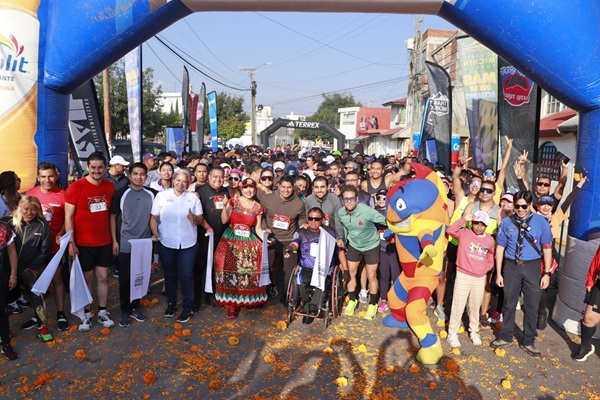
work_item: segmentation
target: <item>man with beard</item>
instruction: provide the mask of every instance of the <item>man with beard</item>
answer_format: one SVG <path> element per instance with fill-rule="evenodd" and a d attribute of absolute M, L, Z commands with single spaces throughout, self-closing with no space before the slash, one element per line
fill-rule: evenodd
<path fill-rule="evenodd" d="M 313 193 L 306 198 L 305 207 L 307 211 L 315 207 L 320 208 L 323 212 L 324 216 L 323 225 L 332 227 L 337 233 L 338 237 L 343 242 L 343 227 L 338 217 L 337 212 L 342 206 L 342 204 L 338 197 L 334 194 L 329 192 L 327 178 L 319 176 L 315 178 L 313 185 Z"/>

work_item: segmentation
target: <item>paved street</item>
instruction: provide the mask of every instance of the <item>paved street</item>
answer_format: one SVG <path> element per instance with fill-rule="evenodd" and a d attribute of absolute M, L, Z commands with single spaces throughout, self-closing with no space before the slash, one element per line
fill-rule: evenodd
<path fill-rule="evenodd" d="M 10 319 L 14 333 L 13 346 L 22 356 L 15 362 L 0 360 L 0 397 L 5 398 L 111 398 L 261 399 L 266 398 L 315 399 L 343 398 L 352 399 L 498 399 L 502 398 L 575 399 L 600 398 L 597 373 L 600 369 L 599 350 L 584 363 L 573 362 L 570 357 L 580 339 L 551 324 L 540 335 L 537 343 L 544 356 L 538 359 L 531 358 L 515 345 L 507 349 L 505 356 L 499 356 L 488 346 L 493 337 L 493 331 L 482 331 L 483 347 L 473 347 L 466 332 L 459 335 L 462 345 L 459 354 L 454 354 L 444 340 L 445 357 L 439 365 L 427 368 L 415 362 L 416 341 L 411 332 L 382 327 L 380 315 L 372 322 L 359 317 L 366 307 L 361 306 L 354 317 L 339 317 L 325 332 L 321 319 L 306 327 L 297 319 L 286 329 L 284 308 L 270 304 L 258 310 L 242 312 L 237 321 L 226 320 L 226 310 L 206 305 L 189 323 L 177 326 L 174 318 L 164 318 L 165 298 L 159 294 L 162 283 L 157 280 L 147 300 L 154 303 L 143 307 L 149 318 L 144 324 L 134 321 L 128 328 L 112 327 L 109 333 L 96 323 L 88 333 L 75 331 L 59 332 L 56 328 L 53 298 L 48 301 L 54 342 L 45 344 L 34 338 L 35 330 L 21 331 L 19 327 L 31 314 L 31 309 Z M 111 278 L 111 305 L 117 305 L 117 279 Z M 118 322 L 119 312 L 113 306 L 112 317 Z M 70 317 L 71 324 L 76 322 L 76 317 Z M 517 320 L 523 319 L 519 310 Z"/>

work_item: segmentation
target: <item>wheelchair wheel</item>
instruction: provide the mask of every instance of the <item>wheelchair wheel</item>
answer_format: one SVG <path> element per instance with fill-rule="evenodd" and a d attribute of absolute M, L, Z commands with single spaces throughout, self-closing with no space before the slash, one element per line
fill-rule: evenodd
<path fill-rule="evenodd" d="M 334 319 L 341 315 L 342 312 L 345 288 L 343 280 L 343 276 L 342 271 L 339 265 L 334 268 L 332 280 L 331 297 L 331 305 L 332 315 Z"/>
<path fill-rule="evenodd" d="M 295 316 L 295 312 L 299 302 L 298 295 L 298 290 L 296 281 L 300 268 L 298 264 L 294 269 L 290 277 L 287 288 L 287 293 L 286 300 L 287 298 L 288 319 L 288 323 L 291 324 Z"/>

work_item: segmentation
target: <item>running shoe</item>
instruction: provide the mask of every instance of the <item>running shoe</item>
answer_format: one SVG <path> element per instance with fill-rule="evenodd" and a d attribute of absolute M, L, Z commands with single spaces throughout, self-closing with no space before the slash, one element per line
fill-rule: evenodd
<path fill-rule="evenodd" d="M 24 298 L 23 295 L 19 295 L 21 296 L 16 300 L 17 305 L 22 309 L 30 308 L 31 307 L 31 303 Z"/>
<path fill-rule="evenodd" d="M 193 313 L 191 312 L 189 312 L 183 311 L 179 316 L 176 321 L 180 323 L 183 323 L 188 322 L 191 317 Z"/>
<path fill-rule="evenodd" d="M 84 318 L 79 326 L 78 330 L 82 332 L 85 332 L 90 331 L 92 324 L 92 315 L 90 312 L 86 312 Z"/>
<path fill-rule="evenodd" d="M 139 322 L 143 322 L 147 320 L 147 316 L 142 313 L 139 309 L 134 309 L 130 312 L 129 317 L 134 319 Z"/>
<path fill-rule="evenodd" d="M 107 328 L 114 326 L 114 321 L 111 320 L 109 316 L 109 312 L 105 310 L 100 310 L 98 313 L 97 317 L 97 321 Z"/>
<path fill-rule="evenodd" d="M 595 351 L 595 347 L 592 343 L 592 345 L 584 347 L 585 346 L 580 345 L 578 349 L 572 358 L 577 361 L 580 362 L 586 361 L 588 357 L 594 353 Z"/>
<path fill-rule="evenodd" d="M 362 289 L 359 293 L 359 302 L 364 304 L 368 303 L 368 298 L 369 294 L 368 290 Z"/>
<path fill-rule="evenodd" d="M 48 327 L 45 324 L 37 329 L 37 337 L 41 339 L 42 339 L 43 342 L 48 342 L 53 340 L 53 338 L 49 331 Z"/>
<path fill-rule="evenodd" d="M 130 322 L 129 320 L 130 314 L 126 312 L 122 312 L 121 315 L 119 322 L 119 326 L 122 327 L 126 327 L 130 326 Z"/>
<path fill-rule="evenodd" d="M 57 315 L 57 326 L 60 331 L 65 331 L 69 329 L 69 323 L 65 315 L 61 313 Z"/>
<path fill-rule="evenodd" d="M 377 313 L 378 308 L 376 304 L 369 304 L 365 315 L 364 318 L 364 319 L 369 320 L 373 320 L 375 317 Z"/>
<path fill-rule="evenodd" d="M 474 346 L 481 346 L 482 344 L 482 342 L 479 335 L 475 332 L 471 332 L 473 333 L 470 333 L 470 338 Z"/>
<path fill-rule="evenodd" d="M 458 338 L 458 335 L 456 334 L 448 334 L 447 341 L 452 348 L 456 348 L 461 347 L 461 344 Z"/>
<path fill-rule="evenodd" d="M 347 305 L 344 311 L 344 315 L 349 316 L 355 315 L 354 314 L 355 309 L 358 307 L 358 301 L 356 300 L 350 300 Z"/>
<path fill-rule="evenodd" d="M 19 357 L 18 353 L 15 352 L 10 344 L 4 344 L 1 349 L 1 353 L 5 355 L 7 359 L 12 361 L 18 359 Z"/>
<path fill-rule="evenodd" d="M 386 300 L 380 300 L 378 307 L 377 312 L 382 314 L 388 311 L 389 309 L 389 307 Z"/>
<path fill-rule="evenodd" d="M 166 316 L 164 317 L 172 318 L 174 315 L 176 311 L 176 304 L 169 303 L 171 304 L 168 304 L 167 308 L 164 314 Z"/>
<path fill-rule="evenodd" d="M 21 325 L 21 329 L 24 330 L 28 330 L 38 326 L 37 325 L 38 321 L 36 317 L 33 317 Z"/>
<path fill-rule="evenodd" d="M 9 314 L 13 314 L 14 315 L 22 313 L 22 311 L 17 302 L 15 301 L 13 302 L 12 302 L 7 305 L 8 311 Z"/>

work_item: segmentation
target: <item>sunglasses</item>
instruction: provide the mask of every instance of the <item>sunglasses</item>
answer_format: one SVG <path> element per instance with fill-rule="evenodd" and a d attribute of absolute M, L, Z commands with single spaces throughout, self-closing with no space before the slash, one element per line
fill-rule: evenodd
<path fill-rule="evenodd" d="M 343 198 L 343 202 L 345 203 L 349 203 L 354 202 L 356 201 L 356 197 L 346 197 L 348 198 Z"/>
<path fill-rule="evenodd" d="M 273 180 L 273 176 L 264 176 L 259 179 L 262 181 L 271 181 Z"/>
<path fill-rule="evenodd" d="M 231 182 L 233 181 L 237 182 L 241 180 L 240 179 L 239 177 L 233 177 L 231 176 L 227 179 Z"/>
<path fill-rule="evenodd" d="M 485 176 L 495 176 L 495 173 L 491 171 L 486 171 L 482 174 Z"/>
<path fill-rule="evenodd" d="M 384 195 L 377 195 L 379 196 L 375 196 L 375 199 L 378 201 L 385 200 L 386 198 L 386 196 Z"/>
<path fill-rule="evenodd" d="M 489 188 L 481 188 L 480 191 L 480 193 L 485 194 L 492 194 L 494 190 Z"/>
<path fill-rule="evenodd" d="M 481 186 L 481 182 L 479 181 L 471 181 L 470 184 L 472 186 Z"/>
<path fill-rule="evenodd" d="M 318 217 L 307 217 L 307 220 L 310 221 L 320 221 L 324 218 Z"/>
<path fill-rule="evenodd" d="M 529 208 L 531 206 L 528 204 L 515 204 L 514 206 L 515 210 L 521 209 L 525 210 Z"/>
<path fill-rule="evenodd" d="M 552 185 L 549 183 L 541 182 L 537 182 L 537 186 L 549 187 Z"/>

